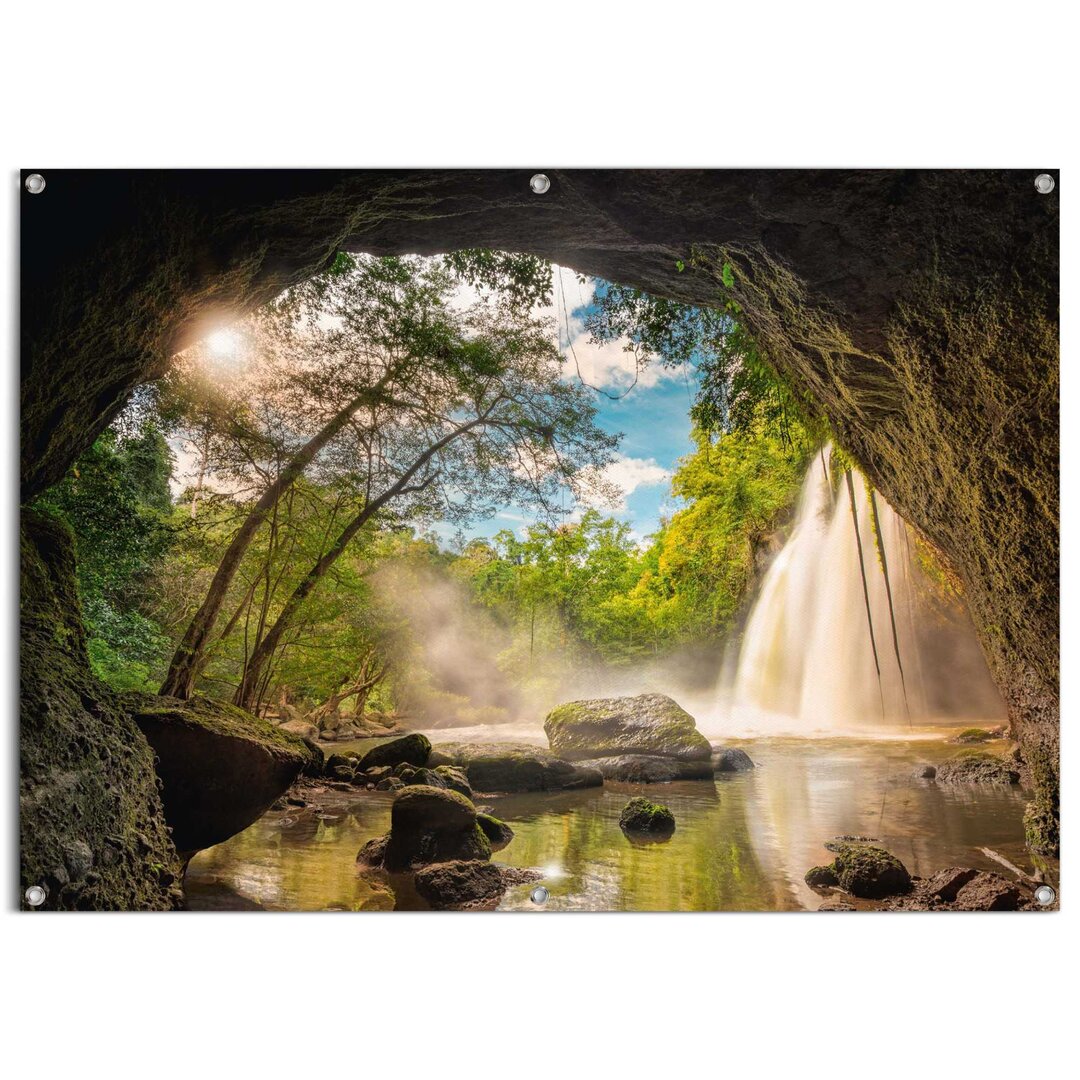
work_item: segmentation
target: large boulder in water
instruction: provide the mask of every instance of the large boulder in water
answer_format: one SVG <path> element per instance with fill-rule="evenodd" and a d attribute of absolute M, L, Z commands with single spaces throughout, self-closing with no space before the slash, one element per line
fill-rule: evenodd
<path fill-rule="evenodd" d="M 389 834 L 365 845 L 358 855 L 358 862 L 395 871 L 406 870 L 416 866 L 454 860 L 488 860 L 491 854 L 491 845 L 477 820 L 477 812 L 469 799 L 449 789 L 418 785 L 403 788 L 396 796 L 391 809 L 391 825 Z"/>
<path fill-rule="evenodd" d="M 452 765 L 462 767 L 472 788 L 484 792 L 517 792 L 569 790 L 603 785 L 603 775 L 596 769 L 569 762 L 542 748 L 527 744 L 509 743 L 478 744 L 460 743 L 436 744 L 428 761 L 431 766 Z"/>
<path fill-rule="evenodd" d="M 697 729 L 694 718 L 669 697 L 661 694 L 646 694 L 633 697 L 581 700 L 562 705 L 551 711 L 544 722 L 544 729 L 553 752 L 571 760 L 628 755 L 639 755 L 673 758 L 686 761 L 710 760 L 711 746 Z"/>
<path fill-rule="evenodd" d="M 583 760 L 576 763 L 581 767 L 593 768 L 599 771 L 605 780 L 632 783 L 667 783 L 679 780 L 712 778 L 713 766 L 710 760 L 686 761 L 675 758 L 634 754 Z"/>
<path fill-rule="evenodd" d="M 175 845 L 182 857 L 215 845 L 246 828 L 261 816 L 312 760 L 312 753 L 302 740 L 235 706 L 199 696 L 187 701 L 148 694 L 127 694 L 124 701 L 155 754 L 157 771 L 162 783 L 162 800 Z"/>
<path fill-rule="evenodd" d="M 1018 772 L 1009 762 L 998 756 L 989 752 L 972 750 L 963 752 L 939 764 L 936 770 L 936 780 L 940 783 L 975 783 L 1007 786 L 1017 784 L 1020 778 Z"/>
<path fill-rule="evenodd" d="M 368 751 L 361 759 L 357 767 L 361 771 L 380 766 L 394 766 L 405 764 L 420 767 L 428 763 L 431 745 L 427 737 L 419 733 L 411 734 L 379 744 Z"/>

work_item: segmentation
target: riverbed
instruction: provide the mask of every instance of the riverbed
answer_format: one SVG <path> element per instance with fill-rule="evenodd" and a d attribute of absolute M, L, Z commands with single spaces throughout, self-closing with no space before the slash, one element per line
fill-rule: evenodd
<path fill-rule="evenodd" d="M 775 738 L 732 740 L 760 766 L 751 772 L 662 785 L 612 784 L 576 792 L 477 796 L 477 802 L 510 824 L 516 836 L 493 860 L 540 871 L 550 896 L 541 910 L 530 898 L 531 885 L 509 890 L 500 909 L 527 911 L 743 911 L 816 909 L 822 899 L 802 882 L 806 869 L 831 859 L 821 843 L 842 833 L 876 837 L 918 877 L 952 865 L 1003 869 L 979 849 L 986 846 L 1025 869 L 1032 869 L 1023 841 L 1024 789 L 975 785 L 942 785 L 912 776 L 917 764 L 938 762 L 959 750 L 939 734 L 901 739 Z M 309 807 L 270 811 L 242 833 L 194 857 L 184 882 L 190 909 L 307 911 L 423 909 L 407 877 L 357 872 L 355 855 L 363 843 L 388 831 L 391 793 L 327 789 L 308 793 Z M 643 793 L 670 806 L 678 823 L 672 839 L 661 843 L 631 843 L 619 828 L 618 817 L 629 796 Z"/>

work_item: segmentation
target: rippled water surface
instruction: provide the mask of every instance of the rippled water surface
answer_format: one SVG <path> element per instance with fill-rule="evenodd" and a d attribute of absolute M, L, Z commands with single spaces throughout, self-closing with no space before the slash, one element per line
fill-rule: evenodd
<path fill-rule="evenodd" d="M 889 740 L 775 738 L 737 741 L 761 767 L 750 773 L 656 786 L 612 785 L 580 792 L 476 797 L 516 831 L 512 843 L 493 857 L 498 862 L 541 869 L 551 896 L 543 910 L 792 910 L 817 907 L 821 899 L 802 883 L 805 870 L 830 859 L 821 842 L 839 834 L 875 835 L 917 875 L 924 876 L 950 864 L 1002 869 L 978 849 L 988 846 L 1024 868 L 1031 868 L 1023 843 L 1024 792 L 1019 788 L 941 785 L 911 778 L 915 764 L 940 761 L 958 750 L 939 735 L 931 739 Z M 360 845 L 388 829 L 391 797 L 383 793 L 328 790 L 309 796 L 320 808 L 269 812 L 246 831 L 193 858 L 185 883 L 192 910 L 383 910 L 424 907 L 406 878 L 357 873 L 355 857 Z M 641 793 L 668 804 L 677 818 L 677 831 L 667 843 L 634 844 L 619 830 L 618 817 L 628 797 Z M 524 885 L 505 895 L 503 909 L 536 910 Z"/>

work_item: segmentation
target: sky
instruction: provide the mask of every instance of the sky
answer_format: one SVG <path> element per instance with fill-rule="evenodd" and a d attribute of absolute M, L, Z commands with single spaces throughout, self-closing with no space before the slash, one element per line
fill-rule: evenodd
<path fill-rule="evenodd" d="M 573 270 L 555 267 L 554 306 L 542 313 L 554 315 L 558 327 L 560 348 L 566 360 L 566 378 L 580 379 L 594 390 L 598 426 L 611 433 L 623 435 L 616 460 L 606 471 L 605 478 L 619 488 L 623 495 L 616 505 L 597 505 L 599 511 L 631 525 L 632 536 L 640 543 L 658 528 L 661 516 L 669 516 L 680 504 L 671 496 L 670 481 L 679 459 L 693 450 L 689 412 L 694 392 L 693 372 L 665 369 L 658 363 L 651 364 L 635 377 L 635 358 L 624 350 L 622 341 L 599 346 L 590 342 L 582 321 L 592 306 L 598 282 L 593 278 L 582 284 Z M 462 531 L 466 537 L 492 536 L 505 528 L 521 533 L 534 517 L 516 506 L 500 508 L 493 518 L 475 521 Z M 448 543 L 458 531 L 455 526 L 437 526 L 431 530 Z M 568 521 L 578 519 L 587 507 L 571 505 L 567 497 Z M 464 288 L 461 302 L 469 303 L 475 297 Z"/>
<path fill-rule="evenodd" d="M 596 421 L 606 432 L 623 435 L 615 461 L 607 468 L 604 478 L 620 490 L 622 496 L 613 504 L 596 505 L 602 513 L 630 524 L 632 538 L 641 543 L 679 506 L 670 493 L 670 480 L 680 458 L 693 450 L 689 412 L 694 392 L 693 372 L 666 369 L 656 362 L 635 375 L 635 360 L 620 341 L 601 346 L 591 343 L 582 321 L 592 306 L 598 282 L 593 278 L 581 283 L 575 271 L 555 266 L 554 304 L 537 312 L 553 318 L 558 329 L 559 345 L 566 359 L 566 379 L 580 379 L 595 390 L 593 397 L 598 410 Z M 522 534 L 536 516 L 520 507 L 509 505 L 500 508 L 492 518 L 474 520 L 460 531 L 467 538 L 491 536 L 507 528 Z M 196 475 L 195 454 L 181 439 L 171 442 L 176 458 L 172 481 L 175 495 Z M 207 339 L 212 354 L 228 361 L 241 351 L 240 336 L 227 327 Z M 427 528 L 448 546 L 459 538 L 458 526 L 438 523 Z M 457 303 L 466 308 L 478 299 L 477 291 L 463 284 L 458 290 Z M 588 507 L 574 504 L 567 493 L 565 521 L 578 520 Z"/>

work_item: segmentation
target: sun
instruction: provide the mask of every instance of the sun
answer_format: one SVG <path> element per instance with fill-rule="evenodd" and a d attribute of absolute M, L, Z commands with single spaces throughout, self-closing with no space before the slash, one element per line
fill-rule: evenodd
<path fill-rule="evenodd" d="M 239 352 L 241 343 L 240 336 L 235 330 L 227 329 L 220 329 L 210 334 L 206 339 L 206 344 L 212 355 L 222 359 L 235 359 Z"/>

